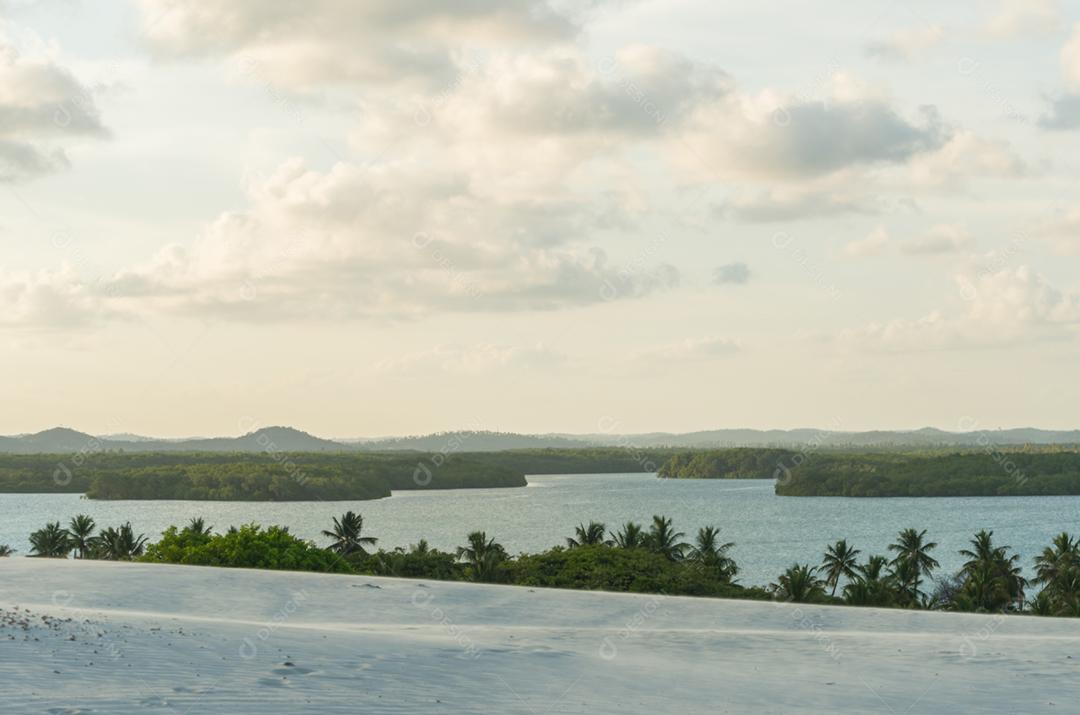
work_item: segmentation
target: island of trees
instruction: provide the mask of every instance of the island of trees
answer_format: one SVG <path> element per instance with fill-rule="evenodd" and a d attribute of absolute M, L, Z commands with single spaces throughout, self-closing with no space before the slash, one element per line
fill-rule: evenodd
<path fill-rule="evenodd" d="M 91 499 L 165 499 L 275 501 L 325 500 L 360 500 L 386 497 L 396 490 L 517 487 L 528 485 L 522 473 L 511 468 L 455 455 L 427 454 L 284 453 L 262 454 L 240 453 L 101 453 L 74 457 L 63 455 L 0 455 L 0 492 L 83 493 Z"/>
<path fill-rule="evenodd" d="M 1080 452 L 1075 448 L 1041 446 L 1005 450 L 925 451 L 868 451 L 862 450 L 798 451 L 779 449 L 731 449 L 676 453 L 660 467 L 659 476 L 666 478 L 712 479 L 767 478 L 776 479 L 775 493 L 784 496 L 895 497 L 1080 495 Z"/>

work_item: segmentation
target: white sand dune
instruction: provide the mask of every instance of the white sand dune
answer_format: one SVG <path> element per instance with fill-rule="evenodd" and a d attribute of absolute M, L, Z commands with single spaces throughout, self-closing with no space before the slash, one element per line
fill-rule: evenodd
<path fill-rule="evenodd" d="M 1026 617 L 996 617 L 596 593 L 297 573 L 12 558 L 0 560 L 0 713 L 171 713 L 175 715 L 263 713 L 525 713 L 857 713 L 1078 712 L 1080 699 L 1080 621 Z"/>

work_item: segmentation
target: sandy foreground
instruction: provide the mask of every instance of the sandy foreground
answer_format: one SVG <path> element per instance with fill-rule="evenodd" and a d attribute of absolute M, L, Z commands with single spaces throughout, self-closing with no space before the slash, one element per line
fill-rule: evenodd
<path fill-rule="evenodd" d="M 1080 698 L 1080 621 L 928 613 L 564 591 L 378 578 L 244 570 L 10 558 L 0 560 L 0 713 L 169 713 L 173 714 L 380 713 L 831 713 L 1076 712 Z"/>

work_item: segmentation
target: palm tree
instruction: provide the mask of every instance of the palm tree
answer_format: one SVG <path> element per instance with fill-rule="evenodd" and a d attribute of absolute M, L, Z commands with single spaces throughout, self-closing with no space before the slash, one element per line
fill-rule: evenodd
<path fill-rule="evenodd" d="M 831 546 L 827 547 L 822 566 L 826 575 L 826 585 L 831 587 L 830 595 L 834 596 L 841 576 L 851 581 L 858 575 L 857 558 L 861 551 L 853 548 L 848 545 L 845 539 L 841 539 Z"/>
<path fill-rule="evenodd" d="M 936 547 L 938 543 L 925 541 L 926 530 L 919 532 L 912 528 L 908 528 L 899 533 L 897 542 L 889 545 L 888 549 L 897 553 L 891 564 L 900 580 L 901 588 L 905 590 L 912 601 L 917 602 L 920 592 L 919 588 L 921 576 L 929 577 L 934 569 L 938 568 L 940 564 L 928 554 Z"/>
<path fill-rule="evenodd" d="M 415 544 L 410 546 L 409 553 L 420 556 L 427 555 L 432 552 L 429 544 L 425 539 L 421 539 Z"/>
<path fill-rule="evenodd" d="M 575 537 L 566 539 L 568 549 L 583 546 L 610 545 L 610 542 L 605 540 L 606 527 L 603 523 L 590 521 L 588 526 L 580 525 L 575 529 Z"/>
<path fill-rule="evenodd" d="M 4 544 L 0 544 L 0 557 L 8 557 L 12 555 L 15 551 L 8 545 Z"/>
<path fill-rule="evenodd" d="M 507 557 L 505 549 L 492 538 L 488 539 L 485 532 L 475 531 L 468 535 L 468 546 L 459 547 L 456 551 L 457 557 L 466 563 L 473 580 L 486 582 L 497 580 L 500 566 Z"/>
<path fill-rule="evenodd" d="M 1018 564 L 1019 558 L 1018 554 L 1008 555 L 1009 546 L 996 547 L 993 543 L 993 531 L 980 530 L 971 541 L 971 548 L 958 552 L 967 559 L 961 569 L 960 575 L 964 580 L 966 600 L 973 604 L 976 610 L 991 611 L 1001 610 L 1013 604 L 1022 609 L 1024 592 L 1028 582 L 1021 574 L 1022 570 Z"/>
<path fill-rule="evenodd" d="M 117 528 L 110 527 L 101 531 L 98 536 L 95 551 L 100 559 L 117 561 L 130 560 L 143 554 L 145 545 L 147 541 L 147 537 L 141 534 L 136 537 L 129 522 Z"/>
<path fill-rule="evenodd" d="M 92 544 L 92 536 L 96 526 L 94 521 L 89 515 L 78 515 L 70 520 L 68 530 L 70 537 L 70 545 L 76 551 L 75 558 L 86 559 Z"/>
<path fill-rule="evenodd" d="M 770 584 L 769 590 L 777 600 L 804 603 L 818 601 L 824 596 L 824 582 L 816 576 L 817 568 L 806 565 L 793 564 L 778 579 L 776 583 Z"/>
<path fill-rule="evenodd" d="M 29 539 L 32 547 L 31 551 L 33 556 L 52 558 L 66 558 L 71 550 L 70 535 L 66 530 L 61 527 L 59 522 L 49 523 L 43 528 L 32 533 Z"/>
<path fill-rule="evenodd" d="M 1074 539 L 1067 533 L 1063 532 L 1054 538 L 1050 547 L 1046 547 L 1040 555 L 1035 559 L 1036 573 L 1036 582 L 1051 585 L 1062 575 L 1070 571 L 1080 565 L 1080 539 Z"/>
<path fill-rule="evenodd" d="M 205 520 L 201 517 L 194 517 L 184 529 L 184 531 L 192 535 L 201 537 L 210 536 L 212 533 L 212 526 L 206 525 Z"/>
<path fill-rule="evenodd" d="M 677 561 L 681 560 L 685 551 L 689 548 L 689 544 L 679 541 L 686 535 L 682 532 L 674 532 L 671 519 L 661 516 L 654 515 L 652 524 L 648 533 L 645 538 L 645 545 L 654 552 L 660 554 L 670 561 Z"/>
<path fill-rule="evenodd" d="M 893 579 L 886 571 L 889 559 L 880 555 L 873 555 L 868 558 L 867 562 L 856 567 L 856 576 L 846 584 L 843 590 L 843 595 L 846 602 L 852 605 L 869 606 L 891 606 L 895 598 L 893 591 Z"/>
<path fill-rule="evenodd" d="M 377 542 L 377 538 L 362 536 L 363 522 L 363 517 L 349 510 L 339 519 L 335 517 L 333 521 L 334 526 L 333 530 L 323 530 L 323 535 L 334 540 L 328 548 L 342 556 L 358 555 L 367 556 L 366 546 L 374 546 Z"/>
<path fill-rule="evenodd" d="M 731 580 L 739 572 L 735 561 L 726 554 L 735 545 L 733 542 L 719 543 L 719 530 L 715 527 L 709 526 L 699 529 L 694 543 L 690 550 L 690 558 L 692 562 L 704 568 L 712 569 L 724 580 Z"/>
<path fill-rule="evenodd" d="M 622 528 L 614 537 L 614 542 L 618 547 L 626 549 L 635 548 L 640 548 L 645 546 L 646 535 L 641 525 L 633 522 L 627 522 Z"/>

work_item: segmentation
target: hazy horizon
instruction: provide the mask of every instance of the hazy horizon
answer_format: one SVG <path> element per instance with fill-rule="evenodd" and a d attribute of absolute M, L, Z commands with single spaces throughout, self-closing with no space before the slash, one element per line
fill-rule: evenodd
<path fill-rule="evenodd" d="M 698 0 L 512 0 L 447 4 L 137 0 L 103 3 L 0 0 L 0 360 L 5 370 L 0 435 L 33 432 L 63 424 L 94 434 L 129 432 L 168 438 L 242 434 L 244 423 L 295 425 L 314 435 L 397 436 L 480 429 L 528 434 L 815 428 L 848 431 L 1029 425 L 1065 431 L 1077 427 L 1080 221 L 1074 178 L 1080 140 L 1080 10 L 1055 0 L 1007 0 L 960 6 L 929 3 L 736 5 Z"/>

